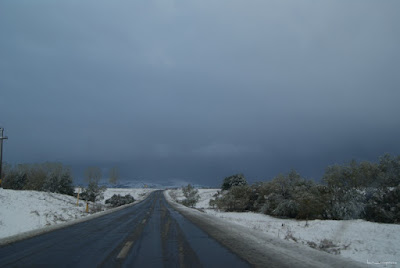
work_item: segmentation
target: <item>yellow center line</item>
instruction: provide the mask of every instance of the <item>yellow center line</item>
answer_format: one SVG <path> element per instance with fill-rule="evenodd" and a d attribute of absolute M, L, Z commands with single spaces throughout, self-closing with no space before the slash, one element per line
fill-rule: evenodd
<path fill-rule="evenodd" d="M 131 247 L 133 243 L 133 241 L 129 241 L 127 242 L 126 242 L 124 246 L 120 252 L 117 257 L 117 259 L 121 259 L 125 258 Z"/>

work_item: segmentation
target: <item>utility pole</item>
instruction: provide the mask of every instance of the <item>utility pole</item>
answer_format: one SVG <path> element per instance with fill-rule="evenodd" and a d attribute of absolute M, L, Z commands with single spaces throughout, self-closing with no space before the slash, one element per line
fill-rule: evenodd
<path fill-rule="evenodd" d="M 3 140 L 8 139 L 8 137 L 7 136 L 3 136 L 3 134 L 4 128 L 0 127 L 0 184 L 1 186 L 2 176 L 2 164 L 3 148 Z"/>

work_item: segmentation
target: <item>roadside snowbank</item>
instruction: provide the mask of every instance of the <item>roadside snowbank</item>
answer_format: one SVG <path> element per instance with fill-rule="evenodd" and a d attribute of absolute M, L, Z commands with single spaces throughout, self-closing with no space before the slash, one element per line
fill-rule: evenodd
<path fill-rule="evenodd" d="M 86 217 L 92 213 L 85 213 L 86 203 L 80 200 L 78 206 L 76 197 L 53 193 L 35 191 L 7 190 L 0 188 L 0 239 L 1 239 L 25 232 L 69 222 Z M 107 189 L 105 192 L 105 199 L 109 198 L 114 194 L 119 194 L 123 195 L 130 194 L 138 201 L 145 199 L 149 193 L 156 189 Z M 108 208 L 102 205 L 99 211 L 105 210 Z M 102 204 L 105 204 L 103 199 Z"/>
<path fill-rule="evenodd" d="M 290 219 L 281 219 L 258 213 L 244 212 L 246 213 L 228 212 L 221 212 L 210 208 L 208 202 L 219 189 L 199 189 L 200 201 L 196 204 L 196 208 L 200 209 L 208 214 L 246 227 L 255 230 L 260 231 L 271 236 L 290 241 L 297 244 L 302 244 L 334 254 L 338 254 L 344 257 L 352 259 L 363 263 L 378 264 L 386 264 L 383 262 L 392 262 L 396 265 L 400 265 L 400 225 L 396 224 L 386 224 L 369 222 L 362 220 L 335 221 L 331 220 L 321 221 L 323 220 L 301 221 Z M 182 200 L 184 197 L 181 190 L 174 190 L 169 192 L 171 196 L 177 200 Z"/>

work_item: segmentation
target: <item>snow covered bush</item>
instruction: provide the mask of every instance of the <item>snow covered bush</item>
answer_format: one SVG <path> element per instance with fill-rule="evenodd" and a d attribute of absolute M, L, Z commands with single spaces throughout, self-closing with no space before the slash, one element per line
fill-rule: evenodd
<path fill-rule="evenodd" d="M 328 194 L 328 198 L 327 215 L 328 219 L 339 220 L 359 219 L 363 217 L 365 204 L 365 196 L 362 190 L 368 184 L 370 179 L 365 178 L 366 171 L 360 172 L 362 166 L 357 164 L 358 163 L 354 160 L 347 165 L 339 165 L 329 166 L 326 170 L 322 180 L 327 184 Z M 364 163 L 364 170 L 368 166 Z M 371 165 L 370 170 L 374 169 Z"/>
<path fill-rule="evenodd" d="M 42 187 L 43 191 L 53 192 L 57 193 L 71 195 L 71 197 L 74 193 L 74 190 L 73 181 L 69 171 L 64 171 L 60 173 L 56 172 L 53 172 L 46 177 L 45 182 L 44 182 Z"/>
<path fill-rule="evenodd" d="M 298 213 L 296 216 L 297 219 L 304 219 L 308 220 L 315 219 L 324 219 L 328 218 L 327 216 L 329 196 L 327 187 L 319 184 L 311 183 L 310 187 L 301 190 L 296 192 L 295 198 L 299 205 L 298 209 Z"/>
<path fill-rule="evenodd" d="M 49 164 L 40 164 L 22 165 L 18 165 L 18 169 L 26 174 L 27 174 L 27 179 L 23 189 L 28 190 L 47 191 L 45 184 L 48 179 L 49 174 L 51 173 L 51 169 L 50 168 L 52 164 L 48 163 Z M 55 163 L 54 166 L 56 165 Z"/>
<path fill-rule="evenodd" d="M 114 194 L 112 197 L 106 200 L 105 199 L 105 204 L 109 204 L 113 207 L 116 207 L 131 203 L 132 203 L 136 200 L 131 196 L 133 195 L 128 194 L 124 196 Z"/>
<path fill-rule="evenodd" d="M 366 195 L 367 201 L 365 209 L 365 219 L 371 221 L 387 223 L 400 223 L 400 186 L 392 188 L 385 188 L 375 189 L 377 188 L 368 189 Z"/>
<path fill-rule="evenodd" d="M 191 184 L 189 184 L 181 189 L 185 197 L 185 198 L 186 199 L 182 200 L 182 204 L 189 207 L 194 207 L 197 202 L 199 201 L 200 197 L 198 193 L 198 190 L 194 188 Z"/>
<path fill-rule="evenodd" d="M 224 191 L 221 195 L 217 196 L 214 200 L 210 200 L 210 205 L 215 205 L 218 209 L 226 211 L 240 211 L 238 212 L 249 210 L 252 205 L 251 199 L 252 191 L 250 186 L 244 185 L 246 186 L 235 186 L 231 187 L 229 191 Z"/>
<path fill-rule="evenodd" d="M 283 199 L 282 201 L 278 203 L 278 204 L 272 212 L 272 215 L 282 217 L 294 218 L 297 216 L 299 208 L 299 204 L 294 200 L 288 199 Z"/>
<path fill-rule="evenodd" d="M 6 189 L 21 190 L 23 189 L 26 183 L 27 179 L 27 177 L 26 173 L 19 171 L 13 170 L 9 172 L 11 173 L 6 174 L 6 175 L 2 183 L 2 188 Z"/>
<path fill-rule="evenodd" d="M 314 183 L 313 181 L 304 179 L 294 170 L 286 175 L 281 174 L 274 178 L 272 181 L 263 183 L 258 187 L 258 191 L 259 191 L 257 203 L 264 203 L 259 210 L 263 213 L 279 217 L 305 219 L 311 219 L 322 218 L 325 210 L 326 202 L 326 197 L 324 194 L 324 188 Z"/>
<path fill-rule="evenodd" d="M 363 193 L 353 188 L 347 189 L 335 188 L 331 188 L 330 191 L 330 197 L 327 209 L 327 218 L 335 220 L 343 220 L 358 219 L 363 218 L 365 205 L 365 197 Z"/>
<path fill-rule="evenodd" d="M 395 187 L 400 186 L 400 155 L 396 157 L 392 156 L 388 154 L 385 154 L 385 155 L 379 158 L 379 166 L 378 164 L 380 174 L 379 174 L 378 178 L 380 182 L 379 186 L 384 187 Z"/>
<path fill-rule="evenodd" d="M 218 191 L 213 195 L 214 199 L 211 198 L 209 201 L 209 205 L 211 208 L 215 208 L 217 206 L 217 202 L 216 200 L 222 196 L 222 195 L 221 191 Z"/>
<path fill-rule="evenodd" d="M 243 175 L 239 174 L 225 178 L 222 185 L 222 192 L 218 193 L 215 198 L 210 200 L 210 206 L 226 211 L 256 211 L 277 217 L 303 219 L 309 220 L 314 219 L 326 219 L 339 220 L 362 219 L 373 221 L 389 223 L 400 223 L 400 156 L 394 157 L 387 154 L 379 158 L 379 163 L 363 162 L 359 163 L 354 160 L 342 165 L 328 166 L 320 184 L 303 178 L 294 169 L 287 174 L 280 174 L 271 181 L 256 183 L 248 187 Z"/>
<path fill-rule="evenodd" d="M 80 195 L 82 200 L 84 200 L 94 202 L 102 200 L 104 197 L 104 191 L 107 189 L 104 187 L 100 187 L 97 182 L 93 180 L 89 182 L 87 188 L 84 189 L 81 195 Z"/>
<path fill-rule="evenodd" d="M 225 178 L 221 187 L 222 190 L 229 190 L 231 187 L 236 186 L 243 186 L 248 184 L 243 174 L 236 174 Z"/>

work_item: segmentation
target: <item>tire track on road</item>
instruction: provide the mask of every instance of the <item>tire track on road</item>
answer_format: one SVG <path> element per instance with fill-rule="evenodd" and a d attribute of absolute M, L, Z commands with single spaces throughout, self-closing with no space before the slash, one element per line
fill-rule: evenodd
<path fill-rule="evenodd" d="M 159 195 L 155 196 L 152 196 L 153 200 L 149 210 L 145 213 L 143 218 L 139 217 L 136 222 L 135 227 L 131 233 L 116 247 L 114 249 L 103 261 L 98 267 L 122 267 L 124 261 L 126 257 L 139 237 L 141 236 L 147 222 L 152 213 L 153 213 L 156 202 L 159 197 Z M 121 217 L 122 220 L 125 217 Z"/>
<path fill-rule="evenodd" d="M 172 218 L 170 213 L 165 204 L 165 200 L 160 202 L 161 210 L 161 233 L 162 249 L 164 261 L 167 267 L 175 267 L 178 262 L 180 267 L 203 267 L 200 260 L 195 252 L 190 245 L 181 229 L 174 218 Z"/>

